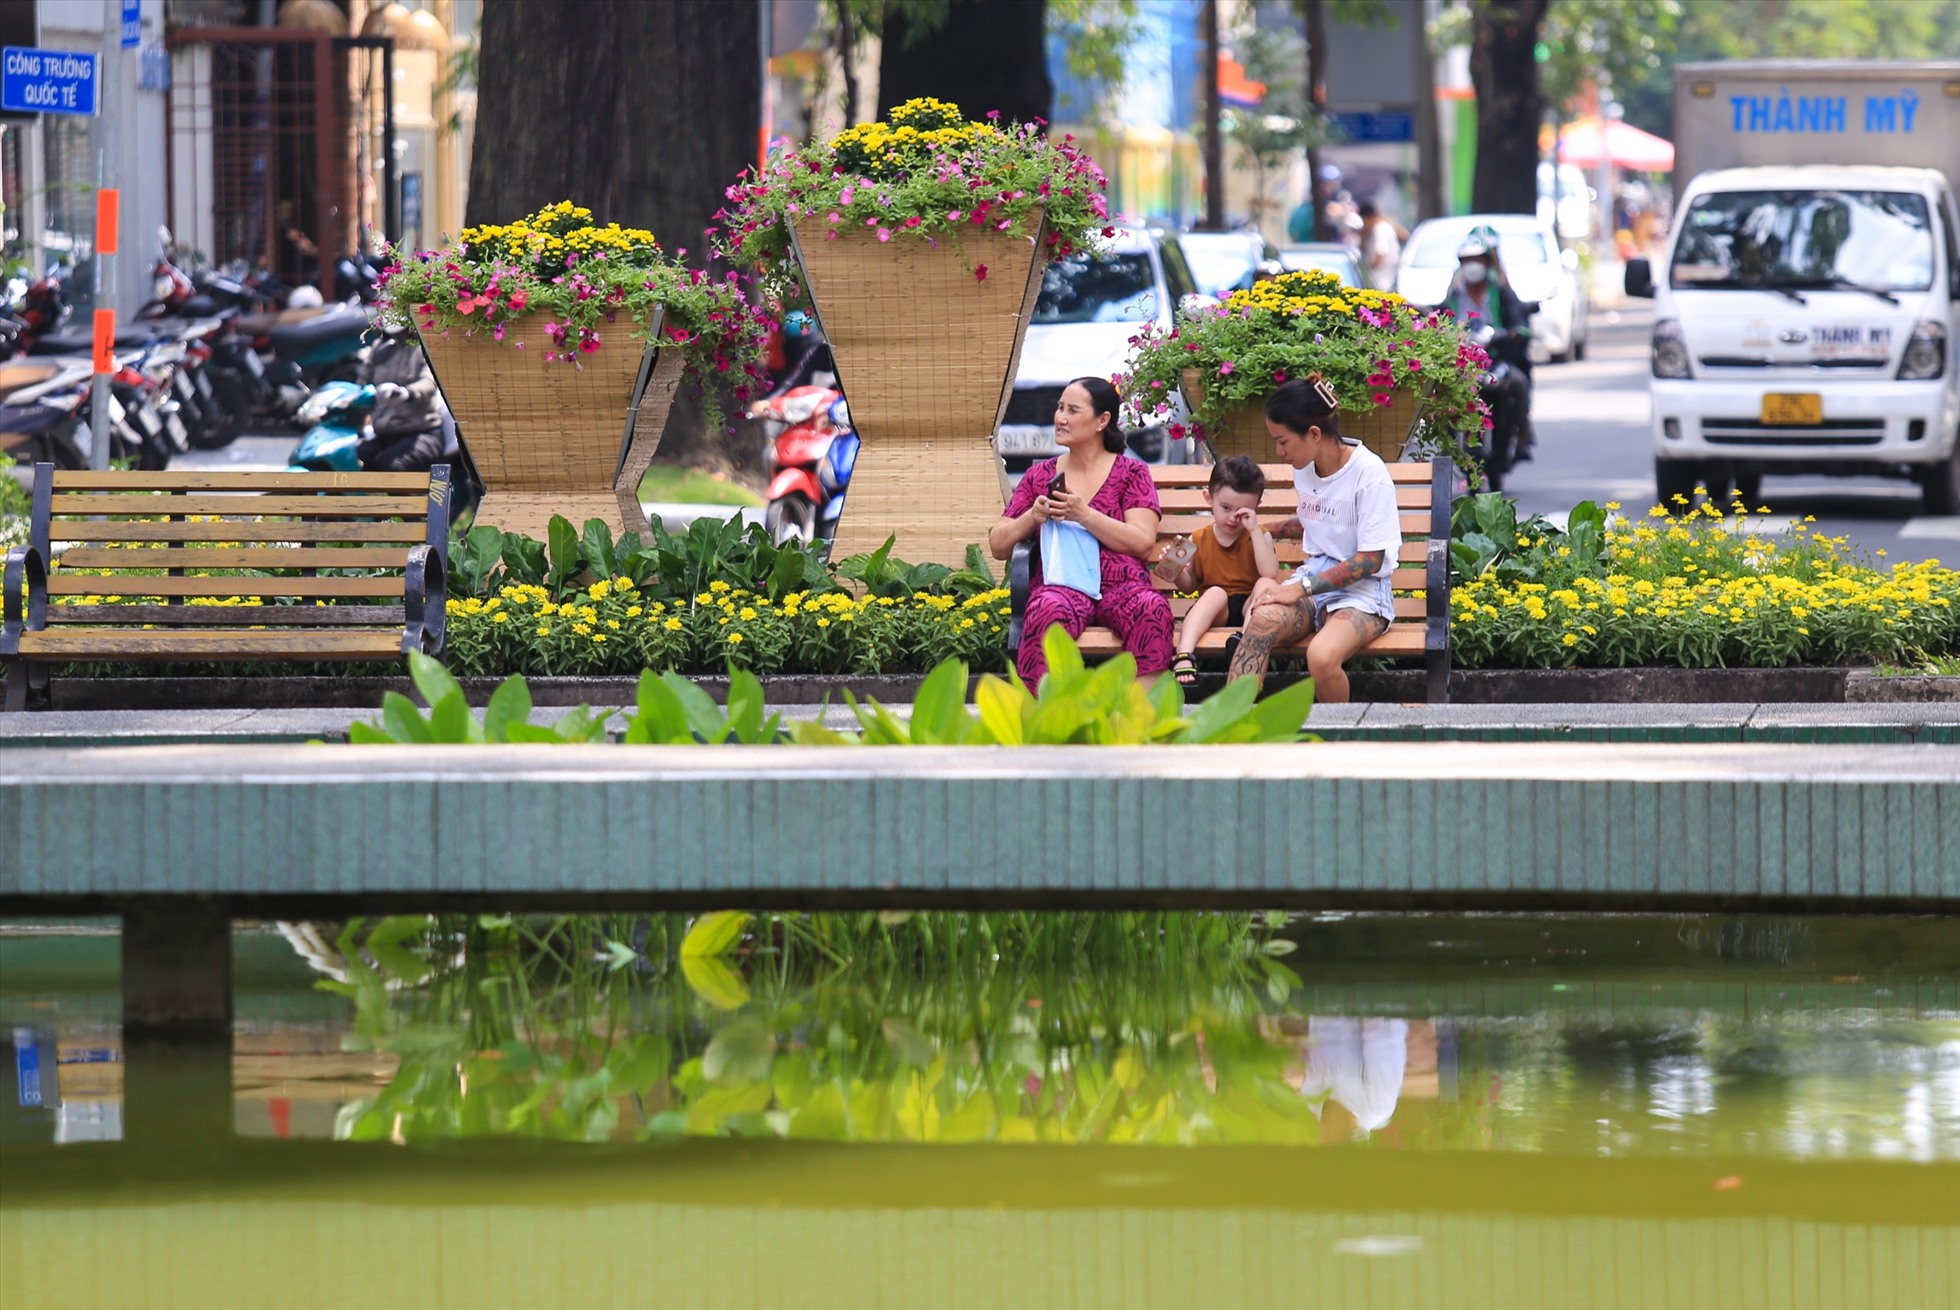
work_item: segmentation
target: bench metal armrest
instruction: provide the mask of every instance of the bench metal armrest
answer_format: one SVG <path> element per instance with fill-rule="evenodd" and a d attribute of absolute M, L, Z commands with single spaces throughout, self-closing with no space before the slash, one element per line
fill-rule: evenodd
<path fill-rule="evenodd" d="M 1011 616 L 1007 634 L 1007 647 L 1011 661 L 1013 652 L 1018 650 L 1031 588 L 1032 575 L 1039 562 L 1038 537 L 1022 541 L 1013 548 L 1008 565 L 1008 582 L 1010 593 Z"/>
<path fill-rule="evenodd" d="M 45 558 L 37 546 L 31 544 L 16 548 L 8 553 L 5 568 L 4 628 L 0 628 L 0 656 L 18 657 L 21 634 L 25 631 L 39 631 L 46 627 L 47 589 L 47 567 Z"/>
<path fill-rule="evenodd" d="M 403 643 L 404 656 L 418 650 L 439 660 L 444 656 L 446 645 L 446 605 L 447 595 L 445 562 L 441 554 L 426 545 L 417 545 L 409 549 L 405 573 L 404 594 L 405 629 Z"/>
<path fill-rule="evenodd" d="M 1451 663 L 1449 645 L 1451 613 L 1450 596 L 1450 547 L 1455 473 L 1453 461 L 1439 457 L 1432 462 L 1432 528 L 1426 546 L 1426 587 L 1425 660 L 1427 675 L 1427 698 L 1430 703 L 1447 703 Z"/>

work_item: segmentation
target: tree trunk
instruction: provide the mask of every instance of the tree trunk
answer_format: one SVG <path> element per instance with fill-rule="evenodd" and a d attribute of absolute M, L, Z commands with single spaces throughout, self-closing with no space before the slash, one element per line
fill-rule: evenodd
<path fill-rule="evenodd" d="M 1307 73 L 1306 92 L 1308 112 L 1318 117 L 1325 113 L 1325 79 L 1327 35 L 1323 0 L 1304 0 L 1303 12 L 1306 40 Z M 1307 199 L 1312 217 L 1311 240 L 1330 241 L 1338 237 L 1326 224 L 1319 194 L 1322 155 L 1319 145 L 1313 145 L 1306 150 L 1308 178 Z"/>
<path fill-rule="evenodd" d="M 472 156 L 467 222 L 506 222 L 565 198 L 592 207 L 596 219 L 652 229 L 671 255 L 686 248 L 693 263 L 706 259 L 704 232 L 726 189 L 755 158 L 760 115 L 759 27 L 756 6 L 715 0 L 583 0 L 572 22 L 561 0 L 500 0 L 483 14 L 476 138 Z M 660 460 L 726 468 L 757 462 L 746 442 L 739 457 L 723 434 L 705 431 L 697 405 L 677 404 L 660 449 Z"/>
<path fill-rule="evenodd" d="M 1219 69 L 1220 43 L 1218 0 L 1204 0 L 1201 22 L 1204 67 L 1204 127 L 1203 150 L 1205 185 L 1205 229 L 1224 232 L 1226 177 L 1223 161 L 1223 132 Z"/>
<path fill-rule="evenodd" d="M 929 96 L 956 104 L 970 121 L 998 109 L 1003 120 L 1023 122 L 1050 117 L 1054 89 L 1046 67 L 1045 32 L 1046 0 L 951 0 L 943 24 L 908 23 L 902 13 L 890 13 L 885 22 L 881 51 L 878 102 L 880 114 L 915 97 Z"/>
<path fill-rule="evenodd" d="M 1478 132 L 1472 210 L 1482 213 L 1535 213 L 1539 129 L 1543 114 L 1543 99 L 1534 49 L 1549 0 L 1479 0 L 1474 6 L 1474 34 L 1470 70 L 1477 101 Z"/>

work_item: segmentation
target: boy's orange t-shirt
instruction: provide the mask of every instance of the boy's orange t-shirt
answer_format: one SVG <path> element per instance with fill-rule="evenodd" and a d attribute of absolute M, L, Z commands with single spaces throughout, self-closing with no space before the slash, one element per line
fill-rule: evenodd
<path fill-rule="evenodd" d="M 1212 525 L 1206 525 L 1193 533 L 1191 539 L 1196 551 L 1192 566 L 1200 590 L 1215 586 L 1223 588 L 1229 596 L 1250 595 L 1261 576 L 1249 531 L 1241 533 L 1232 547 L 1226 548 L 1218 542 Z"/>

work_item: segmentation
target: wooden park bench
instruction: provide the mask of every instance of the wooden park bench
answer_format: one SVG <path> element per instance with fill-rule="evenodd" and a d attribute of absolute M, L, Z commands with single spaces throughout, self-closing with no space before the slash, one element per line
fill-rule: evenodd
<path fill-rule="evenodd" d="M 443 653 L 450 482 L 446 464 L 421 473 L 65 472 L 43 462 L 36 469 L 29 543 L 7 554 L 0 656 L 8 665 L 7 709 L 45 702 L 50 665 L 83 662 L 327 661 L 397 660 L 416 650 L 438 657 Z"/>
<path fill-rule="evenodd" d="M 1362 650 L 1359 656 L 1423 662 L 1428 700 L 1431 704 L 1447 702 L 1449 674 L 1449 543 L 1455 472 L 1451 461 L 1388 464 L 1396 489 L 1404 539 L 1394 577 L 1396 619 L 1386 632 Z M 1151 468 L 1163 511 L 1153 562 L 1171 542 L 1212 521 L 1203 498 L 1210 474 L 1209 465 L 1170 465 Z M 1268 484 L 1258 510 L 1263 521 L 1292 515 L 1298 510 L 1292 468 L 1281 464 L 1261 465 Z M 1010 569 L 1013 613 L 1009 650 L 1016 648 L 1037 553 L 1031 540 L 1017 547 Z M 1091 627 L 1083 633 L 1080 644 L 1086 658 L 1106 658 L 1122 651 L 1121 643 L 1107 628 Z M 1216 625 L 1197 643 L 1197 656 L 1223 660 L 1228 639 L 1240 630 Z M 1276 552 L 1283 571 L 1302 562 L 1302 547 L 1297 540 L 1276 541 Z M 1172 614 L 1180 620 L 1196 599 L 1172 596 Z M 1281 647 L 1275 653 L 1304 656 L 1305 646 Z M 1169 594 L 1173 589 L 1153 574 L 1154 585 Z"/>

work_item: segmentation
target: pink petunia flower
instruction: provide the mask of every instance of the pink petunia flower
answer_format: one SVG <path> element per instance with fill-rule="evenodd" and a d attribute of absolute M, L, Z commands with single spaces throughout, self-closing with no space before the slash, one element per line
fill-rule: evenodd
<path fill-rule="evenodd" d="M 955 209 L 948 211 L 946 216 L 948 221 L 953 222 L 961 222 L 965 216 L 964 211 Z"/>
<path fill-rule="evenodd" d="M 1222 362 L 1219 366 L 1218 371 L 1221 376 L 1231 376 L 1236 370 L 1236 365 L 1231 361 L 1227 360 Z"/>
<path fill-rule="evenodd" d="M 509 308 L 514 312 L 522 311 L 528 303 L 528 292 L 521 289 L 512 293 L 508 300 Z"/>
<path fill-rule="evenodd" d="M 988 272 L 988 268 L 984 263 L 976 265 L 975 272 L 976 282 L 985 282 Z"/>
<path fill-rule="evenodd" d="M 876 235 L 879 241 L 884 242 L 889 242 L 891 235 L 890 229 L 882 226 L 877 229 Z"/>
<path fill-rule="evenodd" d="M 905 221 L 906 228 L 916 228 L 921 225 L 923 219 L 919 216 L 916 215 L 908 217 Z"/>

